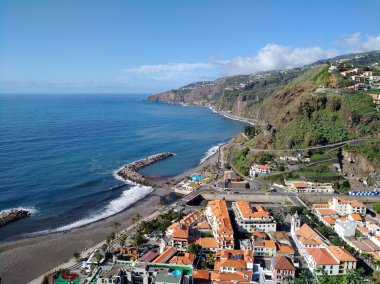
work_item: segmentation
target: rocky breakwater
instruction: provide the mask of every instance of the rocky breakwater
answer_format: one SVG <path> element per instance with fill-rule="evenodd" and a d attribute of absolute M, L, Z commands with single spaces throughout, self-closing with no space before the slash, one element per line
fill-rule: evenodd
<path fill-rule="evenodd" d="M 141 184 L 146 185 L 150 185 L 149 181 L 142 175 L 138 173 L 138 171 L 145 167 L 160 161 L 168 158 L 174 156 L 174 154 L 169 152 L 164 152 L 166 153 L 162 153 L 154 155 L 148 157 L 128 164 L 123 167 L 119 170 L 118 170 L 116 174 L 121 178 L 126 181 L 130 181 Z"/>
<path fill-rule="evenodd" d="M 12 222 L 16 221 L 20 219 L 31 215 L 31 212 L 27 210 L 23 209 L 8 209 L 10 210 L 5 210 L 0 212 L 0 227 L 2 227 Z"/>

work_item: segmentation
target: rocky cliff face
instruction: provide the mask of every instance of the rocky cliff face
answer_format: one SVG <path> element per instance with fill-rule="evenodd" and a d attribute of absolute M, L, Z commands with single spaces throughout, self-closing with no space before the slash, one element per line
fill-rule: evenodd
<path fill-rule="evenodd" d="M 9 209 L 11 210 L 5 210 L 1 212 L 0 213 L 0 227 L 4 226 L 12 222 L 16 221 L 20 219 L 31 215 L 31 213 L 29 211 L 25 210 L 13 209 Z"/>
<path fill-rule="evenodd" d="M 370 188 L 379 187 L 380 185 L 380 169 L 371 161 L 364 155 L 360 153 L 350 152 L 343 150 L 342 155 L 343 155 L 342 164 L 342 170 L 343 174 L 349 181 L 353 189 L 366 187 Z"/>

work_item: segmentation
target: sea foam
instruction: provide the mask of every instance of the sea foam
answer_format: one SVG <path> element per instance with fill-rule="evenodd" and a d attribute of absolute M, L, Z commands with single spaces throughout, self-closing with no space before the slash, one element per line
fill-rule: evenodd
<path fill-rule="evenodd" d="M 87 217 L 64 226 L 55 229 L 45 230 L 33 233 L 31 235 L 40 235 L 50 233 L 66 231 L 76 228 L 84 226 L 89 224 L 106 218 L 116 214 L 122 211 L 139 200 L 143 198 L 153 191 L 152 187 L 137 184 L 130 182 L 125 182 L 132 187 L 122 192 L 121 196 L 111 201 L 101 210 L 95 212 Z"/>
<path fill-rule="evenodd" d="M 205 154 L 201 159 L 199 163 L 200 164 L 204 163 L 204 162 L 218 151 L 219 147 L 223 145 L 225 143 L 221 143 L 219 144 L 214 146 L 209 149 L 208 150 Z"/>

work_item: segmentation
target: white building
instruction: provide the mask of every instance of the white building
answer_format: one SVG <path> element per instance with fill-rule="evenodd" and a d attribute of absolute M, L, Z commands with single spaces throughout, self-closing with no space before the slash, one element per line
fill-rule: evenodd
<path fill-rule="evenodd" d="M 237 201 L 232 203 L 232 208 L 235 214 L 236 222 L 237 222 L 239 231 L 244 232 L 252 232 L 256 230 L 265 232 L 276 231 L 276 222 L 274 219 L 265 208 L 261 206 L 257 206 L 251 207 L 248 201 Z"/>
<path fill-rule="evenodd" d="M 345 221 L 337 220 L 334 227 L 334 230 L 338 235 L 340 237 L 343 239 L 350 237 L 354 237 L 356 232 L 357 224 L 355 221 Z"/>
<path fill-rule="evenodd" d="M 333 199 L 329 201 L 329 208 L 335 210 L 340 216 L 344 215 L 348 215 L 353 213 L 357 213 L 361 215 L 365 215 L 366 213 L 366 207 L 362 202 L 354 201 L 347 200 L 342 198 L 338 198 L 334 197 Z"/>
<path fill-rule="evenodd" d="M 252 180 L 254 178 L 256 174 L 270 174 L 271 172 L 272 167 L 265 165 L 253 164 L 250 169 L 249 175 Z"/>

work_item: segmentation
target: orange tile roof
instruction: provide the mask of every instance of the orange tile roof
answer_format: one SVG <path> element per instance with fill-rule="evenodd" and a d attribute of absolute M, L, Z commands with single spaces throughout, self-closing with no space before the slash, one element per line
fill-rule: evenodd
<path fill-rule="evenodd" d="M 210 276 L 210 271 L 206 270 L 202 270 L 194 269 L 193 274 L 194 281 L 195 280 L 199 279 L 204 280 L 208 280 Z"/>
<path fill-rule="evenodd" d="M 336 211 L 332 209 L 316 209 L 316 210 L 321 216 L 326 215 L 338 215 Z"/>
<path fill-rule="evenodd" d="M 280 256 L 275 258 L 275 262 L 274 269 L 279 270 L 291 270 L 295 271 L 296 269 L 292 263 L 292 261 L 288 258 L 284 256 Z"/>
<path fill-rule="evenodd" d="M 256 165 L 253 167 L 257 168 L 262 169 L 270 169 L 273 167 L 266 165 Z"/>
<path fill-rule="evenodd" d="M 317 208 L 318 207 L 329 207 L 329 204 L 327 203 L 315 203 L 314 202 L 313 207 Z"/>
<path fill-rule="evenodd" d="M 343 262 L 350 261 L 354 262 L 358 261 L 345 249 L 337 246 L 329 246 L 328 249 L 332 255 L 334 255 L 339 261 Z"/>
<path fill-rule="evenodd" d="M 210 226 L 207 221 L 203 221 L 203 222 L 198 223 L 196 227 L 200 229 L 209 229 L 210 227 Z"/>
<path fill-rule="evenodd" d="M 225 200 L 214 200 L 208 202 L 208 207 L 209 205 L 211 207 L 211 211 L 215 217 L 217 221 L 219 226 L 218 233 L 220 235 L 226 234 L 229 235 L 233 235 L 233 231 L 232 226 L 229 215 L 226 202 Z"/>
<path fill-rule="evenodd" d="M 252 242 L 253 246 L 256 247 L 274 248 L 276 248 L 276 242 L 275 242 L 271 240 L 266 240 L 262 241 L 256 241 Z"/>
<path fill-rule="evenodd" d="M 217 248 L 218 246 L 218 244 L 217 239 L 213 238 L 198 238 L 195 243 L 200 245 L 203 248 Z"/>
<path fill-rule="evenodd" d="M 173 233 L 172 238 L 175 239 L 188 239 L 189 233 L 188 234 L 188 230 L 189 229 L 185 228 L 180 229 L 182 228 L 175 230 Z"/>
<path fill-rule="evenodd" d="M 213 281 L 217 281 L 217 283 L 222 283 L 220 284 L 227 283 L 232 283 L 230 282 L 237 283 L 250 283 L 251 281 L 253 272 L 251 271 L 235 271 L 237 272 L 229 273 L 211 272 L 211 280 Z"/>
<path fill-rule="evenodd" d="M 270 216 L 269 212 L 263 207 L 261 206 L 256 206 L 251 208 L 249 202 L 245 201 L 236 201 L 236 205 L 240 212 L 243 218 L 269 218 Z"/>
<path fill-rule="evenodd" d="M 294 250 L 291 246 L 285 245 L 281 245 L 277 244 L 277 252 L 281 253 L 294 254 L 295 251 Z"/>
<path fill-rule="evenodd" d="M 167 258 L 172 254 L 174 254 L 175 250 L 175 248 L 173 247 L 169 247 L 169 248 L 156 258 L 153 262 L 154 263 L 164 263 Z"/>
<path fill-rule="evenodd" d="M 264 238 L 264 239 L 268 237 L 266 233 L 265 232 L 257 231 L 253 231 L 251 235 L 254 237 L 260 238 Z"/>
<path fill-rule="evenodd" d="M 327 223 L 331 225 L 335 225 L 336 221 L 334 218 L 327 216 L 328 217 L 323 217 L 323 218 Z"/>
<path fill-rule="evenodd" d="M 356 221 L 362 221 L 362 218 L 360 214 L 356 213 L 353 213 L 349 215 Z"/>
<path fill-rule="evenodd" d="M 356 207 L 365 207 L 365 206 L 362 202 L 356 201 L 351 201 L 349 202 L 351 206 Z"/>
<path fill-rule="evenodd" d="M 185 253 L 185 255 L 183 256 L 175 256 L 168 262 L 171 263 L 181 265 L 193 265 L 195 257 L 195 255 L 191 253 Z"/>
<path fill-rule="evenodd" d="M 306 188 L 310 186 L 306 183 L 293 183 L 293 186 L 297 188 Z"/>
<path fill-rule="evenodd" d="M 324 242 L 317 232 L 314 231 L 311 227 L 306 224 L 303 224 L 296 232 L 296 234 L 300 237 L 298 237 L 300 242 L 305 245 L 307 244 L 310 245 L 319 245 L 324 243 Z"/>
<path fill-rule="evenodd" d="M 364 233 L 368 234 L 369 232 L 369 230 L 363 226 L 357 226 L 357 229 L 363 233 Z"/>
<path fill-rule="evenodd" d="M 329 251 L 325 248 L 306 248 L 307 253 L 314 259 L 314 262 L 318 265 L 336 265 L 340 263 L 329 253 Z"/>

